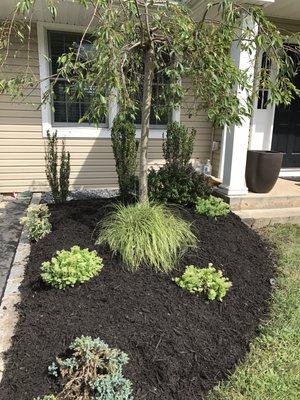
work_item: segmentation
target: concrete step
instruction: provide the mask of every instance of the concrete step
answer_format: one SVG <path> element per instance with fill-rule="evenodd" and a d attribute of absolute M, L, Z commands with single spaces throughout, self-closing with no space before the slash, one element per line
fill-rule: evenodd
<path fill-rule="evenodd" d="M 286 208 L 258 209 L 254 209 L 235 211 L 235 212 L 242 220 L 246 224 L 251 227 L 258 228 L 270 225 L 279 224 L 300 224 L 300 207 L 296 207 L 292 208 Z"/>
<path fill-rule="evenodd" d="M 230 205 L 232 210 L 242 210 L 265 209 L 288 208 L 296 208 L 300 207 L 300 192 L 299 195 L 288 195 L 276 196 L 256 195 L 252 196 L 250 195 L 242 197 L 232 197 L 225 199 Z"/>

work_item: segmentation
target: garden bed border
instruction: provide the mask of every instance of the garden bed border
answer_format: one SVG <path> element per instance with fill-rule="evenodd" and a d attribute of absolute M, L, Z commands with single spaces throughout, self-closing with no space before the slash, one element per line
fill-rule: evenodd
<path fill-rule="evenodd" d="M 14 257 L 6 284 L 0 307 L 0 384 L 1 382 L 5 366 L 5 354 L 9 349 L 11 345 L 11 340 L 13 336 L 16 324 L 18 320 L 18 314 L 16 307 L 20 300 L 20 293 L 19 288 L 23 280 L 26 267 L 31 248 L 29 240 L 23 227 L 19 240 L 19 242 Z M 41 199 L 41 193 L 33 193 L 29 206 L 39 204 Z"/>

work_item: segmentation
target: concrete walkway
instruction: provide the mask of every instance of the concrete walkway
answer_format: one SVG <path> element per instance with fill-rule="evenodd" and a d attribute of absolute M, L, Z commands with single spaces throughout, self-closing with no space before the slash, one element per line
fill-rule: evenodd
<path fill-rule="evenodd" d="M 7 279 L 17 246 L 22 228 L 19 222 L 20 217 L 23 215 L 30 201 L 31 197 L 29 193 L 18 195 L 18 199 L 8 196 L 3 196 L 0 200 L 0 298 L 1 300 Z"/>

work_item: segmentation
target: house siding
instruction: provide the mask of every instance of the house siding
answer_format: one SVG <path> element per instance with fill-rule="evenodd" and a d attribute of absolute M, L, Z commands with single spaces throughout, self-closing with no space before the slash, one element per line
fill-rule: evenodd
<path fill-rule="evenodd" d="M 37 89 L 27 95 L 26 102 L 13 102 L 9 96 L 5 95 L 0 96 L 0 192 L 19 192 L 27 190 L 38 191 L 48 189 L 47 181 L 45 176 L 44 151 L 45 142 L 42 135 L 41 112 L 38 108 L 41 90 Z M 111 146 L 111 140 L 102 138 L 94 139 L 70 139 L 65 140 L 67 150 L 71 152 L 71 170 L 70 183 L 73 188 L 105 188 L 117 186 L 117 178 L 115 170 L 115 164 Z M 189 111 L 193 103 L 193 96 L 189 93 L 185 96 L 181 111 L 181 120 L 187 127 L 196 129 L 197 133 L 193 157 L 205 160 L 209 157 L 212 129 L 205 113 L 201 112 L 189 118 Z M 2 76 L 10 76 L 23 73 L 27 70 L 38 78 L 39 74 L 38 49 L 36 29 L 34 28 L 31 36 L 29 58 L 27 47 L 14 54 L 17 45 L 12 45 L 10 55 L 5 65 L 0 72 Z M 162 149 L 162 139 L 149 139 L 149 164 L 154 166 L 163 164 Z M 183 85 L 188 88 L 189 82 L 185 81 Z"/>

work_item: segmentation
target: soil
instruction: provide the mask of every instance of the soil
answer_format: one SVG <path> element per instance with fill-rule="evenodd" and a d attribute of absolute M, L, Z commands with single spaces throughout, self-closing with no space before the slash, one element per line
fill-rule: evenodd
<path fill-rule="evenodd" d="M 270 280 L 274 274 L 274 268 L 268 247 L 257 234 L 244 225 L 235 214 L 217 220 L 186 211 L 183 216 L 193 221 L 193 226 L 199 241 L 198 248 L 185 256 L 171 276 L 158 274 L 143 265 L 136 273 L 128 273 L 119 258 L 113 258 L 108 250 L 94 245 L 94 230 L 98 222 L 108 211 L 111 201 L 104 200 L 72 201 L 64 205 L 50 207 L 53 232 L 33 246 L 21 290 L 21 302 L 18 307 L 20 317 L 11 348 L 7 356 L 7 364 L 0 390 L 0 398 L 4 400 L 31 400 L 35 397 L 57 392 L 59 385 L 47 373 L 47 368 L 69 345 L 77 336 L 86 335 L 101 338 L 111 346 L 125 351 L 131 358 L 123 374 L 134 382 L 134 400 L 195 400 L 203 399 L 207 391 L 234 370 L 236 365 L 243 360 L 249 348 L 249 342 L 257 334 L 259 322 L 267 316 L 271 289 Z M 104 261 L 104 267 L 100 275 L 87 283 L 62 291 L 44 286 L 40 278 L 40 267 L 43 261 L 48 260 L 57 250 L 68 249 L 74 245 L 79 245 L 84 248 L 96 249 Z M 223 302 L 208 302 L 200 296 L 192 295 L 176 286 L 170 277 L 179 276 L 187 265 L 206 267 L 210 261 L 234 283 Z"/>

